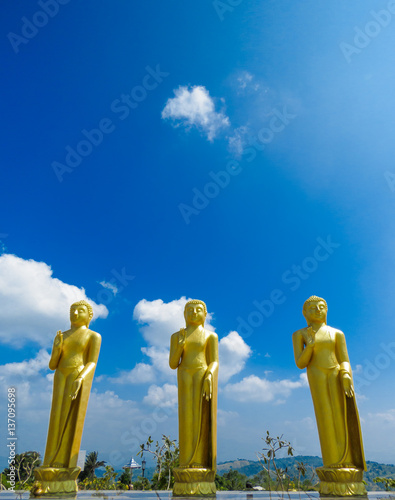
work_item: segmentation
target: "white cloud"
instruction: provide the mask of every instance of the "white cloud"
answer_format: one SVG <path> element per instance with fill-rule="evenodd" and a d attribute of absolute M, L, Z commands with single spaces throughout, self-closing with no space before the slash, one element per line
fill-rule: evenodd
<path fill-rule="evenodd" d="M 151 346 L 142 348 L 142 352 L 150 358 L 152 370 L 166 380 L 174 380 L 177 371 L 169 369 L 169 346 L 171 334 L 177 331 L 186 324 L 183 316 L 185 304 L 189 299 L 182 297 L 165 304 L 161 299 L 150 301 L 143 299 L 135 306 L 133 318 L 143 325 L 140 329 L 144 338 Z M 246 361 L 251 353 L 251 349 L 237 332 L 233 331 L 219 341 L 219 356 L 220 368 L 219 372 L 220 382 L 227 382 L 229 378 L 238 373 L 243 369 Z M 214 331 L 214 327 L 209 323 L 213 316 L 208 312 L 205 324 L 206 329 Z M 131 380 L 131 376 L 122 372 L 122 380 L 126 382 Z M 130 373 L 137 377 L 136 366 Z M 140 381 L 144 382 L 142 376 Z M 148 371 L 148 367 L 143 368 Z"/>
<path fill-rule="evenodd" d="M 69 308 L 72 303 L 79 300 L 88 300 L 92 305 L 94 312 L 94 319 L 99 317 L 104 318 L 108 315 L 108 309 L 103 305 L 99 305 L 87 297 L 84 289 L 63 282 L 56 278 L 52 277 L 53 271 L 46 263 L 23 259 L 11 254 L 2 254 L 0 258 L 0 320 L 2 327 L 0 331 L 0 342 L 7 343 L 17 347 L 23 346 L 26 342 L 31 341 L 35 342 L 42 346 L 49 346 L 57 330 L 69 328 Z"/>
<path fill-rule="evenodd" d="M 226 382 L 234 375 L 240 372 L 244 368 L 246 360 L 248 359 L 251 353 L 251 349 L 250 348 L 236 331 L 232 331 L 227 336 L 222 338 L 219 343 L 219 361 L 220 365 L 219 374 L 219 378 L 220 382 Z"/>
<path fill-rule="evenodd" d="M 114 295 L 114 296 L 118 293 L 118 289 L 117 286 L 112 283 L 104 281 L 99 282 L 99 284 L 105 288 L 110 290 Z"/>
<path fill-rule="evenodd" d="M 140 330 L 145 340 L 151 345 L 157 347 L 169 347 L 171 335 L 185 326 L 184 313 L 184 308 L 187 301 L 191 299 L 182 296 L 180 299 L 165 303 L 160 299 L 149 301 L 143 299 L 134 307 L 133 318 L 142 325 Z M 205 325 L 209 330 L 215 330 L 210 324 L 212 315 L 208 312 Z"/>
<path fill-rule="evenodd" d="M 244 89 L 250 84 L 254 77 L 253 76 L 253 75 L 246 71 L 243 71 L 237 78 L 239 89 Z"/>
<path fill-rule="evenodd" d="M 144 397 L 143 402 L 151 406 L 164 407 L 172 407 L 177 404 L 178 394 L 177 386 L 170 384 L 164 384 L 162 388 L 156 385 L 150 386 L 148 390 L 148 394 Z"/>
<path fill-rule="evenodd" d="M 236 84 L 237 89 L 238 93 L 242 93 L 244 94 L 247 90 L 251 93 L 255 93 L 259 90 L 262 90 L 262 84 L 257 81 L 254 75 L 253 75 L 247 71 L 241 71 L 236 78 L 237 83 Z M 267 89 L 263 88 L 263 92 L 267 92 Z"/>
<path fill-rule="evenodd" d="M 150 359 L 152 363 L 156 370 L 157 370 L 166 376 L 171 377 L 175 376 L 175 371 L 170 368 L 169 363 L 169 349 L 165 348 L 158 348 L 154 346 L 149 347 L 141 349 L 143 353 L 147 355 Z"/>
<path fill-rule="evenodd" d="M 395 409 L 390 409 L 384 412 L 370 413 L 368 413 L 368 418 L 373 421 L 377 424 L 379 422 L 392 425 L 395 424 Z"/>
<path fill-rule="evenodd" d="M 169 98 L 162 112 L 162 118 L 167 119 L 169 118 L 175 121 L 175 126 L 182 124 L 188 128 L 194 126 L 206 134 L 209 141 L 212 141 L 220 130 L 230 126 L 230 122 L 228 117 L 224 113 L 215 111 L 215 104 L 208 91 L 204 86 L 193 86 L 189 88 L 185 86 L 181 86 L 174 90 L 175 98 Z"/>
<path fill-rule="evenodd" d="M 228 149 L 235 157 L 240 158 L 247 143 L 247 135 L 249 131 L 248 126 L 241 126 L 235 129 L 234 129 L 232 134 L 228 138 Z"/>
<path fill-rule="evenodd" d="M 116 377 L 110 377 L 108 380 L 111 382 L 118 384 L 137 384 L 152 383 L 156 379 L 156 375 L 153 366 L 145 363 L 137 363 L 133 369 L 129 371 L 123 371 Z"/>
<path fill-rule="evenodd" d="M 244 378 L 241 382 L 225 385 L 224 392 L 228 398 L 241 402 L 258 402 L 263 403 L 272 401 L 279 397 L 283 398 L 289 396 L 294 389 L 308 386 L 306 374 L 301 374 L 299 381 L 293 381 L 286 379 L 282 380 L 272 381 L 252 375 Z"/>
<path fill-rule="evenodd" d="M 43 370 L 47 371 L 50 357 L 49 353 L 45 349 L 41 349 L 35 358 L 18 362 L 8 363 L 0 366 L 0 382 L 3 386 L 7 380 L 21 380 L 34 377 L 38 375 Z"/>

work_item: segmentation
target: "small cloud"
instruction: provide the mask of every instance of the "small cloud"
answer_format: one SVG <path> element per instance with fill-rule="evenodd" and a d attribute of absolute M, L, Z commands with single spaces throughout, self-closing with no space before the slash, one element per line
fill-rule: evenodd
<path fill-rule="evenodd" d="M 251 354 L 251 349 L 245 342 L 241 336 L 236 331 L 232 331 L 226 336 L 221 339 L 219 343 L 219 364 L 220 362 L 219 378 L 220 382 L 226 382 L 234 375 L 240 372 L 244 368 L 246 360 L 248 359 Z"/>
<path fill-rule="evenodd" d="M 246 71 L 243 71 L 237 78 L 237 80 L 239 84 L 239 88 L 241 89 L 245 89 L 250 82 L 252 81 L 253 77 L 253 75 L 252 75 Z"/>
<path fill-rule="evenodd" d="M 302 374 L 298 381 L 294 381 L 286 379 L 282 380 L 272 381 L 252 375 L 245 378 L 240 382 L 233 384 L 228 384 L 224 389 L 224 393 L 231 399 L 241 402 L 258 402 L 263 403 L 272 401 L 280 396 L 287 397 L 291 394 L 292 390 L 307 386 L 306 374 Z M 281 402 L 281 398 L 277 401 Z"/>
<path fill-rule="evenodd" d="M 264 357 L 269 358 L 272 356 L 268 353 L 267 352 L 264 356 Z"/>
<path fill-rule="evenodd" d="M 247 91 L 252 92 L 256 92 L 261 89 L 261 84 L 256 81 L 255 76 L 247 71 L 241 71 L 236 78 L 236 86 L 239 93 L 244 93 Z"/>
<path fill-rule="evenodd" d="M 164 384 L 162 388 L 156 385 L 150 386 L 148 390 L 148 394 L 144 397 L 143 402 L 151 406 L 164 407 L 175 407 L 177 403 L 178 397 L 178 391 L 176 385 L 168 384 Z"/>
<path fill-rule="evenodd" d="M 137 363 L 133 369 L 129 371 L 123 371 L 116 377 L 109 378 L 110 382 L 118 384 L 137 384 L 152 383 L 156 378 L 154 369 L 151 365 L 144 363 Z"/>
<path fill-rule="evenodd" d="M 370 413 L 368 413 L 368 418 L 375 422 L 379 422 L 387 424 L 395 424 L 395 409 L 390 409 L 384 412 Z"/>
<path fill-rule="evenodd" d="M 163 110 L 161 115 L 163 119 L 173 119 L 175 127 L 182 125 L 188 128 L 195 127 L 205 134 L 211 143 L 219 131 L 230 126 L 229 118 L 222 112 L 215 111 L 215 104 L 207 89 L 203 86 L 194 86 L 190 87 L 184 86 L 179 86 L 174 92 L 175 98 L 169 98 Z"/>
<path fill-rule="evenodd" d="M 233 130 L 233 134 L 228 137 L 228 149 L 236 158 L 240 158 L 247 143 L 248 142 L 246 138 L 249 130 L 247 126 L 242 126 Z"/>
<path fill-rule="evenodd" d="M 114 295 L 114 296 L 118 293 L 118 289 L 116 285 L 112 283 L 104 281 L 99 282 L 99 284 L 105 288 L 110 290 Z"/>

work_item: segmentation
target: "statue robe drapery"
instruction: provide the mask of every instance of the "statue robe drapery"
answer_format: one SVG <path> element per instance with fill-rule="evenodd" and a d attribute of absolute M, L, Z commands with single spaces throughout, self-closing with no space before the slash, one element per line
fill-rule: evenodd
<path fill-rule="evenodd" d="M 353 467 L 366 470 L 361 430 L 355 396 L 346 397 L 341 378 L 345 372 L 352 376 L 344 334 L 340 331 L 325 325 L 316 334 L 312 356 L 307 365 L 307 374 L 316 417 L 324 467 Z M 306 336 L 306 329 L 297 332 L 294 340 L 295 360 L 307 342 Z"/>
<path fill-rule="evenodd" d="M 87 329 L 82 331 L 77 331 L 68 335 L 68 331 L 64 335 L 63 347 L 58 361 L 54 377 L 52 402 L 44 462 L 44 467 L 67 468 L 76 468 L 85 418 L 95 369 L 97 362 L 100 348 L 101 338 L 99 334 Z M 74 382 L 78 377 L 82 377 L 82 384 L 75 400 L 71 398 L 72 387 Z"/>
<path fill-rule="evenodd" d="M 218 370 L 218 339 L 215 333 L 202 328 L 187 336 L 183 348 L 179 348 L 179 332 L 172 335 L 170 353 L 170 366 L 178 369 L 177 377 L 178 381 L 179 446 L 180 454 L 180 467 L 184 468 L 193 467 L 207 468 L 212 470 L 216 470 L 217 438 L 217 404 Z M 211 375 L 212 381 L 212 396 L 208 402 L 203 395 L 203 388 L 204 380 Z"/>

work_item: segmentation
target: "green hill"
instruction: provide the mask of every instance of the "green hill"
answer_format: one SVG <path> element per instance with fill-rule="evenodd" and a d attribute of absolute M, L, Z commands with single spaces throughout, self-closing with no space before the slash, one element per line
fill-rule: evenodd
<path fill-rule="evenodd" d="M 298 456 L 294 457 L 280 458 L 276 459 L 277 468 L 286 469 L 291 479 L 297 479 L 299 474 L 297 468 L 297 462 L 302 462 L 307 468 L 307 473 L 305 477 L 309 479 L 313 478 L 313 483 L 317 480 L 314 469 L 323 465 L 321 458 L 312 456 Z M 363 475 L 367 485 L 369 491 L 381 490 L 385 489 L 383 485 L 374 483 L 373 479 L 377 477 L 382 477 L 395 478 L 395 465 L 389 464 L 385 464 L 369 461 L 367 463 L 367 472 Z M 257 461 L 253 461 L 241 459 L 218 464 L 217 469 L 218 474 L 222 475 L 231 470 L 236 470 L 250 478 L 262 471 L 262 465 Z"/>

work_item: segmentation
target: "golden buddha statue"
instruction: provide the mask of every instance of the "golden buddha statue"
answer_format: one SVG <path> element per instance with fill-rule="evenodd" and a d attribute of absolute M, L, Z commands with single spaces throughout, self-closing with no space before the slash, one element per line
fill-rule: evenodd
<path fill-rule="evenodd" d="M 215 495 L 216 446 L 218 367 L 218 338 L 215 333 L 204 328 L 204 324 L 207 313 L 206 304 L 199 300 L 190 300 L 185 306 L 184 313 L 186 328 L 182 328 L 171 336 L 169 364 L 172 369 L 177 369 L 178 391 L 179 439 L 179 467 L 173 470 L 175 481 L 173 492 L 173 496 L 200 495 Z"/>
<path fill-rule="evenodd" d="M 54 340 L 49 366 L 50 370 L 55 370 L 52 402 L 47 441 L 43 465 L 35 471 L 36 478 L 40 484 L 43 494 L 66 493 L 72 493 L 77 491 L 76 479 L 80 471 L 77 463 L 85 417 L 94 374 L 99 354 L 101 342 L 101 336 L 88 328 L 93 315 L 93 310 L 90 304 L 85 301 L 79 301 L 70 306 L 70 316 L 71 328 L 65 332 L 58 331 Z"/>
<path fill-rule="evenodd" d="M 363 480 L 363 472 L 366 468 L 359 417 L 355 399 L 352 373 L 343 332 L 327 325 L 327 304 L 325 300 L 313 295 L 304 303 L 303 314 L 307 322 L 307 327 L 293 333 L 293 345 L 296 364 L 301 369 L 307 368 L 307 374 L 316 417 L 323 462 L 323 467 L 317 468 L 317 473 L 320 479 L 320 495 L 325 496 L 340 496 L 367 495 Z"/>

